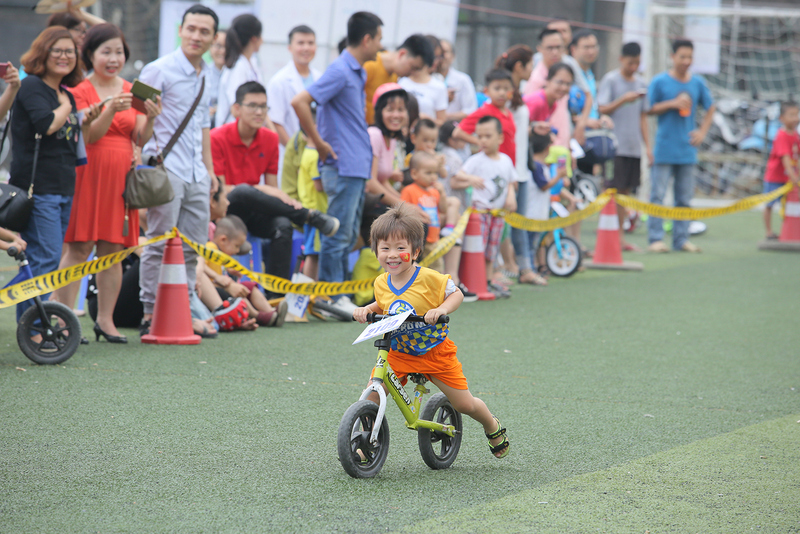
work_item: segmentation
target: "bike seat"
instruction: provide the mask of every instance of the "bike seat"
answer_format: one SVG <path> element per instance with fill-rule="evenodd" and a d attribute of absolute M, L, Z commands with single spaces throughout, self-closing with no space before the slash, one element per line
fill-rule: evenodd
<path fill-rule="evenodd" d="M 415 373 L 411 373 L 407 375 L 408 379 L 415 383 L 419 385 L 424 385 L 428 380 L 423 374 Z"/>

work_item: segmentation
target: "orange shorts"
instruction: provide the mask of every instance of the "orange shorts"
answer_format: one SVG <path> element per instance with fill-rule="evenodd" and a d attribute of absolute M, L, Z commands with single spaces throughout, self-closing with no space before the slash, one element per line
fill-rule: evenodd
<path fill-rule="evenodd" d="M 435 377 L 445 384 L 455 389 L 464 390 L 468 389 L 467 380 L 463 373 L 461 364 L 457 357 L 457 346 L 447 337 L 444 341 L 421 356 L 410 355 L 393 350 L 389 352 L 388 360 L 389 364 L 403 385 L 407 382 L 407 374 L 416 373 L 423 374 L 429 379 Z"/>

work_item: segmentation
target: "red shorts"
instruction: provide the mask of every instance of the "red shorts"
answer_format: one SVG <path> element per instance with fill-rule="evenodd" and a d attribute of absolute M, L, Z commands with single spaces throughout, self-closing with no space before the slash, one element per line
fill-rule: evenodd
<path fill-rule="evenodd" d="M 481 232 L 483 240 L 484 256 L 487 261 L 493 261 L 497 258 L 505 224 L 504 218 L 494 216 L 489 213 L 480 213 Z"/>
<path fill-rule="evenodd" d="M 389 350 L 388 362 L 391 367 L 404 386 L 406 382 L 408 374 L 417 373 L 425 375 L 430 381 L 433 376 L 445 384 L 455 389 L 464 390 L 468 389 L 467 380 L 463 373 L 461 364 L 457 357 L 457 346 L 447 337 L 444 341 L 421 356 L 410 355 L 393 350 Z"/>

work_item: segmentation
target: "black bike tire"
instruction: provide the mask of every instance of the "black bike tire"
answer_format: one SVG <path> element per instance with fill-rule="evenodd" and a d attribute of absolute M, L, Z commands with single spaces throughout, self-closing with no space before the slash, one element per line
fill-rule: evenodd
<path fill-rule="evenodd" d="M 462 438 L 462 415 L 453 408 L 446 396 L 442 393 L 435 393 L 425 404 L 420 415 L 420 419 L 454 425 L 456 432 L 455 436 L 451 437 L 441 432 L 434 431 L 424 428 L 418 428 L 418 439 L 420 452 L 424 462 L 432 469 L 436 470 L 449 468 L 455 460 L 459 452 Z M 435 449 L 437 446 L 441 447 L 439 454 Z"/>
<path fill-rule="evenodd" d="M 62 337 L 63 345 L 53 352 L 43 352 L 41 348 L 42 344 L 36 344 L 31 339 L 30 332 L 38 330 L 42 327 L 35 326 L 35 322 L 40 319 L 38 308 L 35 304 L 25 311 L 20 319 L 17 329 L 17 342 L 23 354 L 35 363 L 43 365 L 53 365 L 62 363 L 71 357 L 78 349 L 81 337 L 81 328 L 79 320 L 68 306 L 55 301 L 47 301 L 42 303 L 49 320 L 54 316 L 63 320 L 65 324 L 62 331 L 67 331 L 70 335 Z"/>
<path fill-rule="evenodd" d="M 370 434 L 373 428 L 370 422 L 374 423 L 378 410 L 378 405 L 368 400 L 360 400 L 350 406 L 343 416 L 339 426 L 337 438 L 337 447 L 339 460 L 346 473 L 354 478 L 372 478 L 379 473 L 388 455 L 390 437 L 388 423 L 384 416 L 378 435 L 379 444 L 375 447 L 368 443 Z M 362 463 L 355 451 L 359 449 L 367 448 L 368 463 Z M 362 426 L 358 436 L 354 436 L 354 431 L 357 424 Z"/>
<path fill-rule="evenodd" d="M 567 236 L 561 236 L 562 248 L 570 247 L 574 247 L 577 256 L 577 260 L 568 271 L 564 271 L 551 264 L 553 257 L 557 256 L 556 245 L 555 240 L 547 247 L 545 256 L 548 269 L 553 275 L 561 277 L 567 277 L 571 276 L 578 271 L 582 261 L 582 255 L 578 243 L 573 239 Z"/>

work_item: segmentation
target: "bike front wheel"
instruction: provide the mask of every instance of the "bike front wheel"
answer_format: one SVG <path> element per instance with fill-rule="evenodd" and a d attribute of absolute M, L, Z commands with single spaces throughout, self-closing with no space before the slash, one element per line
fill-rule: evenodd
<path fill-rule="evenodd" d="M 380 471 L 388 455 L 390 438 L 388 423 L 384 416 L 377 436 L 378 440 L 376 444 L 370 443 L 370 437 L 375 424 L 378 409 L 378 405 L 368 400 L 360 400 L 350 406 L 344 415 L 339 425 L 337 443 L 339 461 L 347 474 L 355 478 L 370 478 L 376 476 Z"/>
<path fill-rule="evenodd" d="M 574 274 L 580 266 L 581 262 L 581 254 L 580 247 L 574 239 L 566 236 L 560 236 L 560 251 L 555 240 L 548 246 L 546 252 L 546 263 L 549 270 L 553 275 L 561 277 L 568 277 Z"/>
<path fill-rule="evenodd" d="M 418 439 L 420 452 L 425 463 L 432 469 L 445 469 L 451 466 L 459 452 L 462 436 L 462 418 L 460 413 L 453 408 L 449 401 L 443 393 L 436 393 L 427 401 L 420 415 L 421 419 L 454 426 L 456 430 L 455 436 L 449 436 L 445 433 L 424 428 L 418 428 Z"/>
<path fill-rule="evenodd" d="M 17 328 L 17 339 L 19 347 L 29 359 L 38 364 L 59 364 L 70 358 L 78 349 L 81 337 L 81 327 L 78 319 L 69 307 L 56 301 L 47 301 L 42 303 L 47 318 L 43 322 L 37 305 L 32 306 L 23 313 Z"/>

